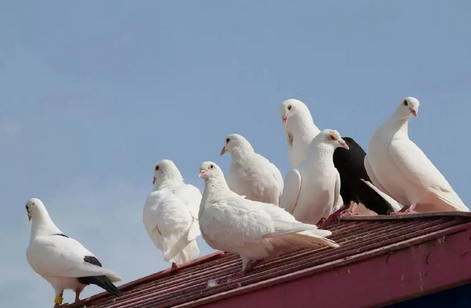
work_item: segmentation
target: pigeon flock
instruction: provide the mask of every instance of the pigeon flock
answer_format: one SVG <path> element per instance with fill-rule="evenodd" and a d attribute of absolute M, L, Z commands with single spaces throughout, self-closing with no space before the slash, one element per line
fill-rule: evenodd
<path fill-rule="evenodd" d="M 424 153 L 408 136 L 408 122 L 411 115 L 417 117 L 420 102 L 415 97 L 405 97 L 393 113 L 373 134 L 368 146 L 368 155 L 351 137 L 342 137 L 338 131 L 330 129 L 320 130 L 315 124 L 308 107 L 299 100 L 289 99 L 280 104 L 280 112 L 288 149 L 290 168 L 284 178 L 278 168 L 266 158 L 256 152 L 248 140 L 236 133 L 226 136 L 220 155 L 228 153 L 232 156 L 227 179 L 218 165 L 210 161 L 202 162 L 198 176 L 206 182 L 203 194 L 194 186 L 186 184 L 176 165 L 171 160 L 163 159 L 154 166 L 153 189 L 145 201 L 143 212 L 143 224 L 151 240 L 161 252 L 164 260 L 171 263 L 173 269 L 198 257 L 200 252 L 196 240 L 199 235 L 214 249 L 236 254 L 242 258 L 242 271 L 236 275 L 243 276 L 259 264 L 273 259 L 281 254 L 301 248 L 340 247 L 332 240 L 328 239 L 332 232 L 320 228 L 336 221 L 341 217 L 353 215 L 405 215 L 417 212 L 469 211 L 445 178 Z M 42 201 L 33 197 L 26 205 L 28 219 L 32 222 L 30 242 L 27 252 L 27 259 L 32 269 L 51 284 L 55 292 L 54 308 L 63 307 L 63 292 L 67 289 L 75 291 L 77 302 L 82 291 L 88 284 L 95 284 L 117 297 L 123 293 L 112 283 L 122 281 L 119 276 L 103 266 L 96 256 L 77 241 L 67 236 L 55 225 Z"/>

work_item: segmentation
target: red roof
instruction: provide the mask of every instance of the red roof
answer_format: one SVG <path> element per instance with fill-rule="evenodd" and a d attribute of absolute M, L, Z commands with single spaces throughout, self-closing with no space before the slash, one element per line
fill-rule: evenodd
<path fill-rule="evenodd" d="M 327 228 L 334 232 L 331 238 L 341 245 L 339 249 L 324 248 L 313 250 L 302 249 L 282 256 L 268 263 L 256 267 L 253 272 L 241 278 L 233 279 L 228 278 L 241 270 L 241 262 L 238 256 L 218 252 L 198 259 L 185 265 L 175 272 L 169 269 L 120 286 L 125 294 L 118 298 L 103 292 L 68 307 L 73 308 L 156 308 L 173 307 L 238 308 L 254 304 L 260 307 L 281 308 L 290 307 L 305 308 L 314 306 L 334 308 L 377 307 L 471 282 L 471 213 L 449 212 L 395 216 L 349 217 Z M 207 285 L 209 280 L 218 280 L 214 286 Z"/>

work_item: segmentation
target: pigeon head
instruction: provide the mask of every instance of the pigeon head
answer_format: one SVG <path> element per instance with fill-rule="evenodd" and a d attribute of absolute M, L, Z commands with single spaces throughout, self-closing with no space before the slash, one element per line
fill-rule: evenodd
<path fill-rule="evenodd" d="M 296 99 L 289 99 L 284 101 L 281 105 L 279 110 L 281 115 L 282 121 L 285 126 L 289 124 L 290 123 L 290 119 L 293 119 L 297 117 L 301 117 L 306 114 L 310 115 L 310 112 L 307 106 L 302 102 Z"/>
<path fill-rule="evenodd" d="M 220 155 L 222 155 L 227 152 L 231 153 L 235 150 L 233 149 L 253 150 L 253 149 L 250 143 L 242 136 L 238 134 L 231 134 L 227 136 L 226 137 L 224 141 L 224 145 L 220 153 Z"/>
<path fill-rule="evenodd" d="M 419 106 L 420 105 L 419 100 L 413 97 L 405 97 L 401 102 L 397 109 L 396 113 L 399 117 L 403 118 L 407 118 L 411 115 L 415 116 L 416 117 L 418 116 L 418 112 Z"/>
<path fill-rule="evenodd" d="M 222 171 L 218 165 L 213 162 L 209 161 L 206 161 L 202 163 L 200 167 L 200 171 L 198 177 L 203 178 L 203 180 L 207 181 L 211 179 L 225 178 L 222 172 Z"/>
<path fill-rule="evenodd" d="M 36 198 L 31 198 L 26 204 L 26 208 L 28 220 L 30 221 L 36 216 L 45 209 L 44 205 L 40 199 Z"/>
<path fill-rule="evenodd" d="M 165 159 L 159 162 L 155 165 L 154 170 L 153 184 L 158 184 L 163 182 L 168 179 L 181 180 L 183 180 L 182 176 L 176 165 L 171 160 Z"/>
<path fill-rule="evenodd" d="M 340 135 L 338 131 L 330 129 L 326 129 L 319 134 L 321 136 L 323 144 L 324 143 L 330 145 L 335 149 L 339 147 L 349 150 L 349 147 L 345 141 Z"/>

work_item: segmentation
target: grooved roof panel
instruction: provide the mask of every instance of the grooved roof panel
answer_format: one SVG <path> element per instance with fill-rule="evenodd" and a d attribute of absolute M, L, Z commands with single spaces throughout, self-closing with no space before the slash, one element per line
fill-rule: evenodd
<path fill-rule="evenodd" d="M 104 292 L 69 306 L 69 308 L 154 308 L 181 307 L 195 307 L 205 303 L 278 284 L 338 268 L 344 265 L 380 255 L 387 255 L 390 251 L 389 246 L 394 244 L 394 249 L 407 249 L 411 247 L 410 240 L 417 239 L 416 244 L 429 240 L 435 232 L 462 225 L 471 224 L 471 213 L 454 213 L 435 213 L 398 216 L 348 217 L 326 228 L 333 232 L 331 238 L 341 245 L 339 249 L 323 248 L 313 250 L 303 249 L 283 255 L 272 261 L 256 267 L 253 272 L 239 278 L 232 277 L 241 270 L 241 261 L 238 256 L 219 252 L 200 258 L 183 266 L 177 271 L 165 270 L 126 284 L 119 287 L 124 293 L 119 299 Z"/>

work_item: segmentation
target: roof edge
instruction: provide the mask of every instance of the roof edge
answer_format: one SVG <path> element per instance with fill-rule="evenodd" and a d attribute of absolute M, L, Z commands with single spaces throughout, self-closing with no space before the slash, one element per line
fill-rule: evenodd
<path fill-rule="evenodd" d="M 169 268 L 129 282 L 117 287 L 122 291 L 127 290 L 144 283 L 156 280 L 160 278 L 177 274 L 179 270 L 189 268 L 200 264 L 219 259 L 227 255 L 228 253 L 221 251 L 217 251 L 210 254 L 200 257 L 189 262 L 181 265 L 176 270 Z M 99 293 L 83 299 L 76 303 L 70 304 L 68 307 L 72 308 L 77 307 L 81 307 L 88 302 L 100 299 L 109 295 L 105 290 L 104 292 Z"/>
<path fill-rule="evenodd" d="M 188 308 L 195 307 L 232 297 L 270 287 L 303 278 L 317 273 L 324 272 L 347 265 L 374 258 L 387 254 L 391 254 L 402 250 L 406 248 L 434 240 L 443 236 L 459 233 L 471 228 L 471 222 L 440 230 L 414 238 L 397 243 L 392 244 L 348 257 L 319 265 L 314 267 L 275 277 L 256 283 L 240 287 L 236 289 L 220 293 L 189 302 L 174 306 L 172 308 Z"/>
<path fill-rule="evenodd" d="M 340 218 L 340 221 L 365 221 L 376 220 L 374 221 L 383 220 L 381 221 L 388 220 L 403 220 L 423 218 L 447 217 L 460 217 L 471 218 L 471 212 L 430 212 L 426 213 L 422 213 L 406 215 L 386 215 L 364 216 L 349 216 Z"/>

